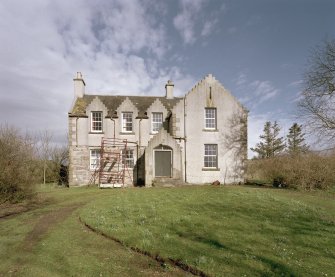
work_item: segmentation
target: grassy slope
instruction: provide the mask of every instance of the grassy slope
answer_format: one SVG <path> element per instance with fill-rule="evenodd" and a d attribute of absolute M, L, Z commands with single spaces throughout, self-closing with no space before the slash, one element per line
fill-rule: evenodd
<path fill-rule="evenodd" d="M 334 196 L 325 194 L 296 192 L 280 190 L 239 187 L 216 188 L 212 187 L 187 187 L 172 189 L 146 189 L 118 190 L 110 197 L 97 199 L 80 212 L 81 217 L 89 224 L 121 240 L 127 244 L 162 256 L 181 260 L 211 275 L 296 275 L 331 276 L 335 271 L 335 211 Z"/>
<path fill-rule="evenodd" d="M 82 207 L 81 203 L 85 203 L 97 198 L 101 200 L 113 196 L 116 190 L 103 191 L 95 188 L 87 189 L 75 189 L 46 189 L 39 194 L 45 201 L 43 206 L 22 214 L 0 220 L 0 276 L 130 276 L 184 276 L 183 272 L 174 268 L 163 268 L 157 263 L 148 258 L 133 252 L 88 230 L 78 221 L 78 210 Z M 61 213 L 57 216 L 57 211 L 66 209 L 70 207 L 78 207 L 74 212 Z M 41 227 L 46 232 L 37 232 Z M 47 221 L 49 226 L 44 225 Z"/>

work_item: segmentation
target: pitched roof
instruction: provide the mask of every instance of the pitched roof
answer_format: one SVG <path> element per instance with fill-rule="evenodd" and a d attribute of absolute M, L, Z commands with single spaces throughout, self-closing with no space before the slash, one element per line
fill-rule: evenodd
<path fill-rule="evenodd" d="M 78 98 L 75 103 L 72 110 L 69 114 L 70 117 L 87 117 L 86 110 L 87 106 L 97 97 L 105 105 L 108 110 L 108 117 L 115 117 L 115 112 L 117 109 L 123 102 L 127 97 L 131 101 L 134 106 L 138 109 L 139 113 L 137 116 L 139 118 L 147 118 L 146 112 L 152 103 L 157 99 L 161 102 L 168 111 L 171 111 L 176 104 L 183 98 L 178 98 L 176 97 L 172 99 L 166 99 L 165 97 L 149 96 L 116 96 L 94 95 L 84 95 L 83 98 Z"/>

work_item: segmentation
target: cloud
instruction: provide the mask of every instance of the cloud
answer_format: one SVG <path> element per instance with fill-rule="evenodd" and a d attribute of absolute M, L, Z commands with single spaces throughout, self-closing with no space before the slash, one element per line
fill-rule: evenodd
<path fill-rule="evenodd" d="M 173 22 L 175 27 L 180 33 L 183 39 L 185 44 L 190 44 L 194 43 L 196 39 L 195 36 L 194 32 L 195 22 L 197 17 L 197 13 L 200 11 L 202 6 L 204 2 L 203 0 L 181 0 L 180 2 L 181 8 L 181 12 L 174 18 Z"/>
<path fill-rule="evenodd" d="M 204 37 L 210 35 L 218 21 L 215 17 L 214 12 L 212 15 L 213 19 L 210 20 L 206 19 L 205 21 L 201 14 L 203 8 L 206 1 L 202 0 L 180 0 L 181 12 L 174 17 L 173 22 L 174 26 L 180 34 L 185 44 L 192 44 L 196 41 L 198 37 L 197 30 L 201 30 L 200 35 Z"/>
<path fill-rule="evenodd" d="M 258 80 L 250 81 L 247 76 L 244 72 L 240 72 L 234 80 L 236 87 L 236 92 L 241 95 L 240 101 L 250 109 L 255 109 L 263 103 L 272 99 L 276 97 L 280 93 L 280 89 L 274 87 L 271 81 L 267 80 Z"/>
<path fill-rule="evenodd" d="M 301 87 L 302 83 L 303 85 L 303 80 L 297 80 L 292 82 L 287 86 L 292 87 Z"/>
<path fill-rule="evenodd" d="M 247 78 L 246 74 L 242 73 L 240 73 L 235 81 L 235 83 L 237 86 L 241 86 L 245 84 L 247 82 Z"/>
<path fill-rule="evenodd" d="M 203 36 L 207 36 L 211 34 L 213 29 L 214 29 L 214 28 L 218 21 L 217 20 L 214 20 L 210 21 L 206 21 L 201 32 L 202 37 Z"/>
<path fill-rule="evenodd" d="M 279 90 L 275 88 L 274 87 L 271 83 L 270 81 L 261 81 L 258 80 L 254 81 L 249 85 L 252 90 L 253 88 L 253 92 L 256 97 L 258 97 L 258 104 L 260 104 L 274 97 L 278 94 Z"/>
<path fill-rule="evenodd" d="M 1 123 L 9 123 L 28 130 L 40 130 L 49 129 L 58 134 L 57 137 L 65 139 L 67 128 L 67 114 L 73 99 L 73 78 L 77 70 L 83 72 L 89 93 L 109 92 L 113 91 L 130 94 L 139 93 L 143 95 L 153 94 L 164 95 L 164 85 L 168 79 L 174 80 L 176 93 L 189 89 L 196 82 L 191 76 L 184 74 L 180 68 L 166 66 L 164 59 L 170 47 L 165 29 L 160 20 L 160 15 L 164 16 L 163 2 L 158 4 L 154 1 L 118 0 L 108 1 L 98 0 L 93 2 L 80 0 L 64 1 L 38 0 L 23 2 L 5 0 L 0 2 L 0 40 L 4 43 L 0 43 L 0 80 L 2 87 L 0 94 L 1 107 L 0 112 Z"/>

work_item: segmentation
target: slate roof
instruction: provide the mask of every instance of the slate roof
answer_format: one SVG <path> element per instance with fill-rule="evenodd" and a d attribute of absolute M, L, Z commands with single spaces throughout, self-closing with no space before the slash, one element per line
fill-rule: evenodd
<path fill-rule="evenodd" d="M 127 97 L 139 111 L 137 118 L 147 118 L 146 112 L 152 103 L 157 99 L 161 102 L 168 111 L 171 111 L 176 104 L 184 98 L 178 98 L 176 97 L 172 99 L 166 99 L 166 97 L 148 96 L 116 96 L 94 95 L 84 95 L 83 98 L 78 98 L 75 103 L 72 110 L 69 114 L 70 117 L 87 117 L 86 110 L 87 106 L 93 101 L 93 99 L 97 97 L 108 109 L 108 113 L 107 117 L 117 117 L 116 112 L 117 109 L 122 103 Z"/>

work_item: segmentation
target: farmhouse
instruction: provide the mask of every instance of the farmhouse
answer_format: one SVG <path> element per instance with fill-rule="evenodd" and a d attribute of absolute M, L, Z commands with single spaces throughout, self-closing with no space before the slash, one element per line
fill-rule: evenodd
<path fill-rule="evenodd" d="M 70 186 L 78 186 L 96 183 L 103 187 L 108 187 L 144 185 L 149 187 L 159 182 L 189 183 L 196 184 L 208 183 L 218 180 L 222 183 L 235 183 L 243 181 L 244 173 L 244 164 L 247 154 L 247 110 L 210 74 L 198 82 L 193 88 L 182 97 L 174 97 L 174 84 L 169 80 L 165 86 L 165 95 L 157 96 L 142 96 L 96 95 L 86 94 L 84 81 L 81 72 L 74 79 L 74 88 L 75 100 L 68 115 L 70 160 L 69 167 L 69 180 Z"/>

